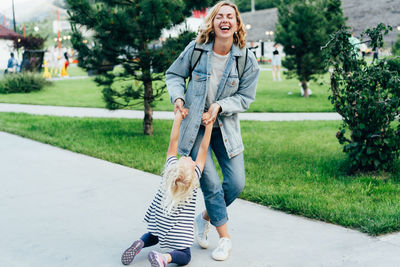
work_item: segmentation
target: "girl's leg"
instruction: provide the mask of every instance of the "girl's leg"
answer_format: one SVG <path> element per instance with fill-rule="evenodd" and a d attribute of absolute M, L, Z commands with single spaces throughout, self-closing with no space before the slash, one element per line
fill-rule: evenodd
<path fill-rule="evenodd" d="M 159 240 L 158 241 L 158 237 L 154 235 L 149 232 L 145 234 L 139 239 L 142 240 L 144 244 L 143 248 L 145 247 L 149 247 L 157 244 Z"/>
<path fill-rule="evenodd" d="M 158 237 L 153 235 L 149 232 L 145 234 L 141 237 L 141 238 L 135 241 L 130 247 L 125 250 L 121 257 L 121 262 L 125 265 L 127 265 L 131 263 L 134 259 L 136 255 L 140 252 L 142 248 L 152 246 L 158 243 Z"/>
<path fill-rule="evenodd" d="M 175 250 L 167 254 L 168 255 L 170 256 L 170 261 L 167 262 L 169 263 L 174 263 L 178 265 L 186 265 L 190 262 L 191 258 L 191 253 L 190 248 L 186 248 L 182 250 Z M 168 256 L 167 257 L 168 259 Z"/>

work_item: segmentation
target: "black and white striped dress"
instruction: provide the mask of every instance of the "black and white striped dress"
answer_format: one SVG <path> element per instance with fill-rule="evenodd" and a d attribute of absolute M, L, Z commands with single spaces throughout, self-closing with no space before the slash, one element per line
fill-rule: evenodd
<path fill-rule="evenodd" d="M 166 249 L 184 249 L 192 246 L 194 239 L 194 226 L 195 211 L 197 192 L 197 188 L 193 190 L 193 195 L 190 201 L 183 204 L 179 204 L 173 211 L 171 214 L 166 214 L 163 209 L 162 202 L 165 194 L 165 190 L 162 185 L 164 181 L 162 181 L 157 193 L 146 213 L 144 219 L 147 224 L 147 228 L 150 233 L 158 237 L 161 248 Z M 176 164 L 178 158 L 174 156 L 167 159 L 165 168 L 169 167 L 169 165 Z M 201 172 L 198 166 L 196 164 L 195 171 L 196 179 L 200 179 Z"/>

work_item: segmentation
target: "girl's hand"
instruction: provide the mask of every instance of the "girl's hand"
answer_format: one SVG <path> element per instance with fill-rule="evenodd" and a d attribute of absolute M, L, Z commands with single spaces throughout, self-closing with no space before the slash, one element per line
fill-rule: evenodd
<path fill-rule="evenodd" d="M 203 114 L 202 118 L 203 120 L 203 124 L 207 125 L 211 123 L 213 124 L 216 120 L 218 114 L 221 108 L 219 104 L 218 103 L 214 103 L 212 104 L 211 104 L 207 112 Z M 204 119 L 204 115 L 204 114 L 208 113 L 209 115 L 208 119 Z"/>
<path fill-rule="evenodd" d="M 189 112 L 190 111 L 186 108 L 182 108 L 182 111 L 178 112 L 175 113 L 175 118 L 179 118 L 181 120 L 185 119 Z"/>
<path fill-rule="evenodd" d="M 206 112 L 202 114 L 202 119 L 203 123 L 208 120 L 211 116 L 212 115 L 208 112 Z"/>
<path fill-rule="evenodd" d="M 185 109 L 184 106 L 184 101 L 180 98 L 179 98 L 175 100 L 174 105 L 174 114 L 177 114 L 175 113 L 180 112 L 182 116 L 182 118 L 185 118 L 188 114 L 188 109 Z"/>

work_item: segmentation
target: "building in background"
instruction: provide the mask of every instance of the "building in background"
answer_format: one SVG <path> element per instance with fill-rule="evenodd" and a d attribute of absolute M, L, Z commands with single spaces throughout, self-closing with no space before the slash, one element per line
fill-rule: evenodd
<path fill-rule="evenodd" d="M 3 70 L 7 68 L 7 62 L 10 57 L 10 53 L 16 51 L 13 47 L 13 38 L 20 37 L 22 37 L 20 35 L 9 29 L 1 25 L 0 26 L 0 70 Z M 19 59 L 17 53 L 14 53 L 16 58 L 20 63 L 20 57 Z"/>

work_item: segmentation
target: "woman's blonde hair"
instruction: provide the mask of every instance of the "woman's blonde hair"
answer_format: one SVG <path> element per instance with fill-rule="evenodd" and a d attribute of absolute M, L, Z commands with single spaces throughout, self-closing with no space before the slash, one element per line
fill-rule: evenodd
<path fill-rule="evenodd" d="M 204 28 L 200 30 L 196 40 L 197 43 L 208 43 L 212 41 L 215 37 L 215 35 L 213 27 L 213 23 L 215 18 L 219 11 L 222 6 L 228 6 L 232 7 L 235 11 L 238 28 L 237 32 L 233 35 L 234 43 L 238 45 L 240 48 L 244 48 L 246 45 L 246 32 L 242 20 L 240 16 L 239 11 L 236 5 L 227 1 L 220 1 L 215 5 L 205 19 Z"/>
<path fill-rule="evenodd" d="M 193 189 L 200 187 L 199 180 L 195 176 L 194 170 L 186 168 L 185 167 L 182 160 L 180 158 L 176 164 L 172 164 L 164 170 L 164 183 L 165 195 L 163 201 L 164 210 L 168 213 L 172 213 L 178 205 L 190 201 L 193 195 Z"/>

